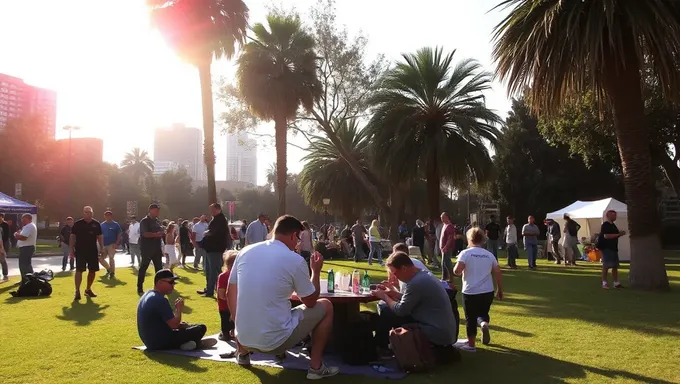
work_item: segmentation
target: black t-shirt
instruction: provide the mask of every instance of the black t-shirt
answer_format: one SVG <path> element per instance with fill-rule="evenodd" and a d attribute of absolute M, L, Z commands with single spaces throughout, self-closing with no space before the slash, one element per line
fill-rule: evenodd
<path fill-rule="evenodd" d="M 490 240 L 498 240 L 500 234 L 501 228 L 499 224 L 495 222 L 491 222 L 486 225 L 485 230 L 487 231 L 487 235 Z"/>
<path fill-rule="evenodd" d="M 144 237 L 144 233 L 150 232 L 153 233 L 163 232 L 161 225 L 157 218 L 153 218 L 147 215 L 140 222 L 140 236 L 139 241 L 140 251 L 146 252 L 150 251 L 153 252 L 157 251 L 160 252 L 162 244 L 161 242 L 161 238 L 148 238 Z"/>
<path fill-rule="evenodd" d="M 607 239 L 603 236 L 606 234 L 619 234 L 619 231 L 616 225 L 607 221 L 606 221 L 601 226 L 600 237 L 599 241 L 598 248 L 602 249 L 606 249 L 614 251 L 618 251 L 618 238 L 611 239 Z"/>
<path fill-rule="evenodd" d="M 187 227 L 181 226 L 179 230 L 180 244 L 185 245 L 189 244 L 190 243 L 190 239 L 189 230 Z"/>
<path fill-rule="evenodd" d="M 424 245 L 425 237 L 425 228 L 423 227 L 414 227 L 412 231 L 413 245 L 416 246 L 422 246 Z"/>
<path fill-rule="evenodd" d="M 9 242 L 10 238 L 10 228 L 8 223 L 3 221 L 4 222 L 0 223 L 0 227 L 2 234 L 1 238 L 3 243 Z"/>
<path fill-rule="evenodd" d="M 71 232 L 72 232 L 72 228 L 70 226 L 66 225 L 64 225 L 61 230 L 60 232 L 61 240 L 64 244 L 69 245 L 69 241 Z"/>
<path fill-rule="evenodd" d="M 71 233 L 75 236 L 75 254 L 85 254 L 94 253 L 95 255 L 98 253 L 97 244 L 97 240 L 98 236 L 102 235 L 102 231 L 100 223 L 96 220 L 92 219 L 90 222 L 86 222 L 83 218 L 74 223 Z"/>

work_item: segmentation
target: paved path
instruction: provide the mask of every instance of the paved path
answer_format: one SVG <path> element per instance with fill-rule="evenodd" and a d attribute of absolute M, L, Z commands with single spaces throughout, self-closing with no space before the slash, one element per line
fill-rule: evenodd
<path fill-rule="evenodd" d="M 35 256 L 32 260 L 32 266 L 35 271 L 39 271 L 45 269 L 51 269 L 55 274 L 61 271 L 62 263 L 62 256 L 49 256 L 45 257 L 39 256 Z M 116 264 L 116 268 L 126 267 L 130 267 L 130 255 L 120 252 L 115 255 Z M 19 276 L 18 259 L 16 258 L 8 258 L 7 260 L 9 268 L 9 276 Z M 188 256 L 186 260 L 187 264 L 193 263 L 193 256 Z M 154 270 L 152 266 L 150 270 Z M 67 264 L 67 270 L 69 268 Z"/>

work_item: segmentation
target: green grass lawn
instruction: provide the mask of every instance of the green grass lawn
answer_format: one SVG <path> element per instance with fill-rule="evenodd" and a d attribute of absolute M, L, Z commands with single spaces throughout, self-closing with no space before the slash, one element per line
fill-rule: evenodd
<path fill-rule="evenodd" d="M 676 259 L 667 266 L 673 289 L 671 293 L 638 292 L 627 289 L 604 291 L 600 288 L 598 265 L 585 265 L 569 268 L 539 262 L 539 272 L 526 271 L 526 258 L 521 258 L 519 271 L 504 271 L 506 299 L 493 305 L 491 314 L 492 345 L 479 347 L 476 354 L 464 354 L 460 364 L 425 374 L 408 376 L 403 383 L 432 383 L 477 382 L 482 383 L 641 382 L 680 383 L 680 370 L 677 365 L 680 360 L 680 259 Z M 304 380 L 304 372 L 262 368 L 242 369 L 235 365 L 160 354 L 146 354 L 130 348 L 140 344 L 136 330 L 136 277 L 133 269 L 118 269 L 118 281 L 98 279 L 93 289 L 100 297 L 72 304 L 72 279 L 70 273 L 59 273 L 53 282 L 54 292 L 50 298 L 18 299 L 9 297 L 10 284 L 0 285 L 0 374 L 3 383 L 258 383 L 298 383 Z M 178 270 L 181 279 L 176 291 L 186 299 L 185 321 L 206 323 L 211 334 L 219 332 L 219 318 L 214 300 L 198 297 L 195 291 L 205 285 L 202 273 L 191 270 Z M 379 380 L 354 376 L 338 376 L 328 382 L 360 384 Z M 325 268 L 351 269 L 355 263 L 343 261 L 327 261 Z M 375 264 L 368 272 L 377 280 L 386 276 Z M 625 265 L 622 278 L 626 282 L 628 269 Z"/>

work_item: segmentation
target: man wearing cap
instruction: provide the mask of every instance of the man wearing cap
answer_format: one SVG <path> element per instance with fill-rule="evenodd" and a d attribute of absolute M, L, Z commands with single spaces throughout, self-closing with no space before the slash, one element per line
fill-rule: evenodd
<path fill-rule="evenodd" d="M 255 220 L 248 225 L 246 232 L 246 241 L 245 245 L 248 245 L 257 243 L 262 242 L 267 240 L 268 231 L 265 222 L 268 218 L 264 213 L 260 213 L 257 220 Z"/>
<path fill-rule="evenodd" d="M 151 204 L 148 211 L 148 215 L 140 221 L 140 232 L 139 245 L 141 256 L 141 263 L 139 267 L 138 275 L 137 290 L 139 295 L 144 295 L 143 287 L 146 271 L 150 263 L 153 262 L 156 273 L 161 270 L 163 265 L 163 256 L 161 244 L 161 240 L 164 236 L 164 232 L 158 219 L 160 209 L 157 204 Z"/>
<path fill-rule="evenodd" d="M 173 310 L 165 296 L 172 293 L 178 277 L 169 270 L 164 269 L 157 272 L 154 279 L 154 288 L 143 294 L 138 304 L 137 313 L 137 323 L 139 336 L 148 350 L 162 350 L 177 349 L 188 350 L 210 348 L 216 344 L 218 340 L 212 339 L 201 340 L 208 329 L 204 324 L 196 324 L 192 325 L 182 322 L 182 310 L 184 306 L 184 300 L 179 296 L 175 301 Z"/>

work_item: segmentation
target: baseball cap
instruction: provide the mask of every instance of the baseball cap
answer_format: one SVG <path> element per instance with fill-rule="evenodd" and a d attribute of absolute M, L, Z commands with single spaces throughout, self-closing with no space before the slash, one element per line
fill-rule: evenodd
<path fill-rule="evenodd" d="M 179 279 L 179 277 L 175 275 L 174 274 L 173 272 L 168 269 L 163 269 L 161 270 L 160 270 L 155 274 L 154 283 L 157 283 L 159 280 L 164 279 L 171 279 L 174 281 Z"/>
<path fill-rule="evenodd" d="M 150 204 L 148 208 L 149 210 L 154 209 L 158 209 L 160 208 L 158 204 L 157 204 L 154 203 Z"/>

